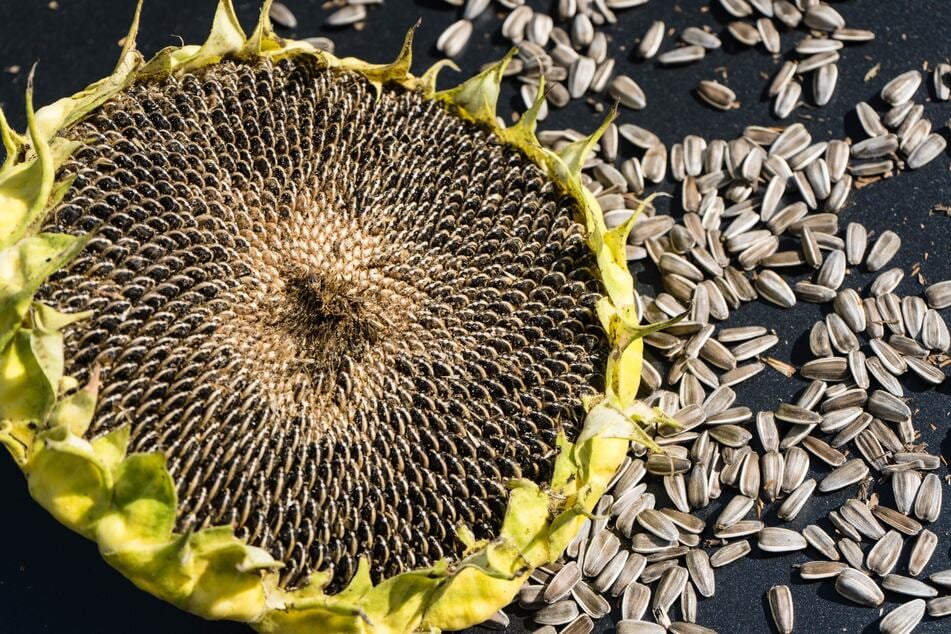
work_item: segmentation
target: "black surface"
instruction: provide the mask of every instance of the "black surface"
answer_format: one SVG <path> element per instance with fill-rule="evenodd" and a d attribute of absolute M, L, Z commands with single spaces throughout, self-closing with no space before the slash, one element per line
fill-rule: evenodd
<path fill-rule="evenodd" d="M 4 495 L 0 525 L 0 632 L 217 633 L 248 631 L 241 625 L 202 622 L 135 589 L 100 559 L 93 544 L 62 528 L 30 499 L 16 466 L 4 456 L 0 460 L 0 486 Z M 636 41 L 654 18 L 678 29 L 695 24 L 724 31 L 727 16 L 707 2 L 672 3 L 656 0 L 645 7 L 619 13 L 620 24 L 610 29 L 612 55 L 619 60 L 619 71 L 631 74 L 646 91 L 649 106 L 643 112 L 622 111 L 621 122 L 635 122 L 656 131 L 669 145 L 690 133 L 730 139 L 748 123 L 774 123 L 763 97 L 766 73 L 771 75 L 779 63 L 762 51 L 728 47 L 687 68 L 667 69 L 629 60 Z M 29 66 L 37 60 L 36 104 L 44 104 L 74 92 L 111 71 L 133 9 L 133 0 L 59 0 L 60 8 L 51 11 L 44 0 L 1 0 L 0 5 L 0 68 L 19 65 L 20 73 L 0 72 L 0 102 L 16 128 L 24 128 L 22 95 Z M 804 107 L 786 121 L 803 120 L 816 138 L 839 138 L 843 132 L 843 116 L 859 99 L 873 99 L 884 80 L 911 68 L 946 61 L 951 53 L 951 32 L 945 0 L 917 1 L 835 2 L 851 26 L 876 30 L 876 42 L 844 49 L 839 85 L 834 102 L 819 111 Z M 790 583 L 796 604 L 797 632 L 876 631 L 877 610 L 844 603 L 829 584 L 802 584 L 789 565 L 812 558 L 811 551 L 782 558 L 760 554 L 755 550 L 749 558 L 717 572 L 717 598 L 699 602 L 700 622 L 723 632 L 769 632 L 769 615 L 762 595 L 773 584 Z M 951 278 L 951 217 L 928 214 L 934 204 L 951 204 L 951 179 L 945 154 L 924 169 L 854 192 L 841 216 L 843 224 L 857 218 L 877 232 L 891 227 L 903 237 L 904 246 L 894 263 L 908 272 L 916 262 L 929 280 Z M 322 33 L 322 0 L 286 0 L 300 19 L 299 37 L 326 33 L 336 40 L 338 52 L 386 62 L 395 55 L 406 29 L 421 18 L 414 69 L 420 71 L 436 58 L 433 45 L 441 31 L 458 16 L 440 0 L 387 0 L 383 8 L 372 7 L 365 29 Z M 207 33 L 214 7 L 214 0 L 150 0 L 143 11 L 140 48 L 148 55 L 180 40 L 198 44 Z M 769 324 L 780 334 L 781 343 L 771 356 L 801 364 L 805 359 L 807 329 L 823 310 L 803 304 L 788 312 L 756 302 L 741 310 L 731 324 Z M 951 454 L 949 381 L 935 392 L 917 384 L 910 390 L 918 428 L 934 453 Z M 740 389 L 738 403 L 763 410 L 792 397 L 805 384 L 767 371 Z M 503 54 L 508 47 L 498 36 L 499 21 L 489 12 L 478 19 L 476 37 L 459 61 L 465 75 Z M 713 112 L 698 102 L 691 92 L 698 79 L 715 78 L 720 67 L 728 69 L 727 84 L 735 89 L 744 107 L 728 113 Z M 945 492 L 943 517 L 931 528 L 941 540 L 927 572 L 950 567 L 951 493 Z M 589 106 L 579 103 L 553 114 L 542 127 L 569 127 L 591 131 L 599 121 Z M 792 526 L 799 529 L 844 501 L 847 492 L 814 498 Z M 951 105 L 929 103 L 925 112 L 939 129 L 951 115 Z M 258 9 L 256 2 L 237 2 L 244 25 L 252 27 Z M 951 631 L 951 622 L 926 619 L 918 632 Z M 908 274 L 898 292 L 919 293 L 920 285 Z M 880 77 L 865 84 L 862 76 L 875 64 L 881 64 Z M 509 86 L 502 112 L 509 113 L 514 93 Z M 783 31 L 784 51 L 795 38 Z M 454 80 L 449 70 L 442 75 L 447 85 Z M 890 485 L 876 487 L 888 498 Z"/>

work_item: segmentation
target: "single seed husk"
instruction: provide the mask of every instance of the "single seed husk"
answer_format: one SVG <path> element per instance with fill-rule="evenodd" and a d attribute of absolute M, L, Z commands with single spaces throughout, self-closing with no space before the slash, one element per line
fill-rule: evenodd
<path fill-rule="evenodd" d="M 868 467 L 862 459 L 852 459 L 835 469 L 819 482 L 818 489 L 822 492 L 830 492 L 858 482 L 867 477 L 869 471 Z"/>
<path fill-rule="evenodd" d="M 947 596 L 930 599 L 927 603 L 927 609 L 929 615 L 936 618 L 945 617 L 951 614 L 951 596 Z"/>
<path fill-rule="evenodd" d="M 577 603 L 571 599 L 566 599 L 561 601 L 547 605 L 534 613 L 532 618 L 538 625 L 563 625 L 569 623 L 579 616 L 579 609 Z"/>
<path fill-rule="evenodd" d="M 866 564 L 869 569 L 879 575 L 883 576 L 890 573 L 896 564 L 902 549 L 903 539 L 901 533 L 894 530 L 890 530 L 875 544 L 869 552 L 866 559 Z"/>
<path fill-rule="evenodd" d="M 767 599 L 772 617 L 777 631 L 781 634 L 792 634 L 794 627 L 794 608 L 792 594 L 788 586 L 782 585 L 772 586 L 767 593 Z"/>
<path fill-rule="evenodd" d="M 937 520 L 941 512 L 942 500 L 942 490 L 940 477 L 933 473 L 929 473 L 924 477 L 919 488 L 915 503 L 914 510 L 915 516 L 926 522 L 933 522 Z"/>
<path fill-rule="evenodd" d="M 651 590 L 645 585 L 636 581 L 628 585 L 623 594 L 621 605 L 621 612 L 622 622 L 625 620 L 639 620 L 645 613 L 649 604 L 651 596 Z"/>
<path fill-rule="evenodd" d="M 626 619 L 618 622 L 615 627 L 616 634 L 666 634 L 667 630 L 666 628 L 656 623 L 634 619 Z"/>
<path fill-rule="evenodd" d="M 777 516 L 781 519 L 788 522 L 793 521 L 812 496 L 816 486 L 816 481 L 811 478 L 802 482 L 797 488 L 793 490 L 780 506 L 777 512 Z"/>
<path fill-rule="evenodd" d="M 884 601 L 884 594 L 875 582 L 865 574 L 853 568 L 847 568 L 836 576 L 835 588 L 838 593 L 845 598 L 858 604 L 876 607 Z"/>
<path fill-rule="evenodd" d="M 938 592 L 935 588 L 919 580 L 913 578 L 895 574 L 888 574 L 883 577 L 882 582 L 882 586 L 886 590 L 908 596 L 912 596 L 922 598 L 929 598 L 937 596 Z"/>
<path fill-rule="evenodd" d="M 687 569 L 680 566 L 673 566 L 665 571 L 654 591 L 652 605 L 654 612 L 659 610 L 666 613 L 673 604 L 680 596 L 685 586 L 688 582 L 689 577 Z"/>
<path fill-rule="evenodd" d="M 571 589 L 571 594 L 581 609 L 593 619 L 599 619 L 608 614 L 611 608 L 610 603 L 600 594 L 594 590 L 585 581 L 580 581 Z"/>
<path fill-rule="evenodd" d="M 926 610 L 926 602 L 922 599 L 916 599 L 903 604 L 890 612 L 881 619 L 879 626 L 880 631 L 884 634 L 910 634 L 920 622 L 924 615 Z"/>
<path fill-rule="evenodd" d="M 839 574 L 849 568 L 847 563 L 836 561 L 810 561 L 802 564 L 799 568 L 799 573 L 802 579 L 809 581 L 830 579 L 838 577 Z"/>
<path fill-rule="evenodd" d="M 763 552 L 778 553 L 792 552 L 804 549 L 808 546 L 805 539 L 799 532 L 792 530 L 779 527 L 766 527 L 758 533 L 758 546 Z"/>
<path fill-rule="evenodd" d="M 822 528 L 814 524 L 811 524 L 803 529 L 802 533 L 807 542 L 814 548 L 830 560 L 837 562 L 840 558 L 835 542 Z"/>
<path fill-rule="evenodd" d="M 732 543 L 724 546 L 716 550 L 710 557 L 710 563 L 713 568 L 721 567 L 730 564 L 747 555 L 751 551 L 751 546 L 746 539 L 741 541 Z"/>
<path fill-rule="evenodd" d="M 938 539 L 935 533 L 927 529 L 923 529 L 919 534 L 916 540 L 909 558 L 908 571 L 910 575 L 915 576 L 919 575 L 928 564 L 938 544 Z"/>
<path fill-rule="evenodd" d="M 565 598 L 576 584 L 582 580 L 582 572 L 581 567 L 577 561 L 571 561 L 560 569 L 548 582 L 543 593 L 543 600 L 549 604 L 555 603 Z"/>
<path fill-rule="evenodd" d="M 889 507 L 881 505 L 877 505 L 872 509 L 875 516 L 890 527 L 902 533 L 910 536 L 914 536 L 920 533 L 923 527 L 918 521 L 903 514 Z"/>
<path fill-rule="evenodd" d="M 885 536 L 886 532 L 873 514 L 870 508 L 855 498 L 851 498 L 842 505 L 839 511 L 843 518 L 854 526 L 862 534 L 874 540 L 878 540 Z"/>

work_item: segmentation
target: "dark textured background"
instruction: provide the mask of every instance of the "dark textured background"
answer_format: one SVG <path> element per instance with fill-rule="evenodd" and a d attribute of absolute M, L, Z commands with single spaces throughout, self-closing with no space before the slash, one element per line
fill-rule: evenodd
<path fill-rule="evenodd" d="M 93 544 L 62 528 L 31 500 L 16 465 L 4 456 L 0 458 L 0 489 L 4 492 L 0 526 L 0 632 L 212 633 L 243 632 L 247 629 L 235 624 L 202 622 L 137 590 L 101 561 Z M 725 35 L 726 49 L 712 53 L 700 64 L 667 70 L 650 63 L 630 62 L 630 51 L 651 20 L 662 19 L 675 28 L 707 24 L 723 32 L 728 16 L 707 2 L 655 0 L 645 7 L 619 13 L 620 23 L 608 30 L 620 71 L 633 75 L 648 95 L 648 108 L 640 112 L 623 111 L 620 119 L 651 128 L 669 145 L 690 133 L 729 139 L 741 132 L 745 124 L 774 122 L 763 98 L 765 78 L 778 64 L 761 50 L 736 49 Z M 46 0 L 0 0 L 0 70 L 20 65 L 20 72 L 0 71 L 0 102 L 17 129 L 24 128 L 22 97 L 29 66 L 37 60 L 36 104 L 44 104 L 74 92 L 111 71 L 133 10 L 134 0 L 59 0 L 59 9 L 49 10 Z M 883 82 L 901 71 L 947 60 L 951 52 L 951 34 L 946 0 L 835 2 L 850 26 L 876 30 L 876 42 L 844 49 L 839 86 L 832 104 L 820 110 L 802 108 L 786 121 L 803 120 L 816 138 L 841 137 L 844 116 L 858 100 L 874 98 Z M 790 570 L 790 564 L 811 559 L 812 550 L 785 557 L 766 556 L 755 549 L 748 558 L 717 572 L 717 598 L 699 602 L 700 622 L 723 632 L 769 632 L 764 593 L 771 585 L 790 582 L 796 604 L 797 632 L 876 631 L 878 610 L 843 603 L 829 584 L 804 584 Z M 894 262 L 908 273 L 915 262 L 930 281 L 951 278 L 951 217 L 928 213 L 935 204 L 951 204 L 951 177 L 946 153 L 926 168 L 853 193 L 842 215 L 843 223 L 857 218 L 872 230 L 896 229 L 905 245 Z M 406 29 L 421 18 L 414 69 L 420 71 L 436 58 L 434 44 L 441 30 L 456 19 L 456 12 L 438 0 L 386 0 L 384 7 L 372 7 L 364 30 L 323 31 L 322 0 L 286 0 L 300 19 L 299 37 L 321 34 L 335 38 L 338 52 L 384 62 L 394 57 Z M 200 43 L 211 22 L 214 0 L 146 0 L 139 46 L 148 55 L 177 42 Z M 805 336 L 812 322 L 824 313 L 808 303 L 787 311 L 756 302 L 738 312 L 734 325 L 759 323 L 774 326 L 782 340 L 771 356 L 802 364 L 808 351 Z M 935 391 L 915 383 L 910 390 L 918 428 L 934 453 L 951 454 L 951 437 L 948 433 L 951 380 Z M 738 390 L 739 403 L 762 409 L 791 398 L 804 384 L 768 370 Z M 498 37 L 498 19 L 489 11 L 477 21 L 477 34 L 459 61 L 465 74 L 502 55 L 508 46 Z M 721 66 L 729 71 L 726 83 L 735 89 L 744 107 L 728 113 L 714 112 L 700 104 L 691 92 L 698 79 L 714 78 Z M 593 130 L 598 120 L 589 106 L 577 103 L 554 113 L 543 126 Z M 944 516 L 931 528 L 940 536 L 939 548 L 925 573 L 949 567 L 951 492 L 945 492 Z M 842 492 L 813 499 L 792 527 L 800 529 L 848 497 Z M 951 104 L 933 104 L 928 101 L 925 112 L 947 137 Z M 236 0 L 243 22 L 250 29 L 258 10 L 256 1 Z M 951 620 L 935 621 L 926 618 L 917 632 L 951 631 Z M 922 288 L 908 274 L 898 293 L 918 293 Z M 864 84 L 863 76 L 874 64 L 881 64 L 880 78 Z M 853 114 L 845 117 L 846 131 L 855 135 Z M 501 111 L 509 112 L 513 93 L 510 87 Z M 784 50 L 790 49 L 793 36 L 783 32 Z M 891 497 L 886 483 L 882 496 Z"/>

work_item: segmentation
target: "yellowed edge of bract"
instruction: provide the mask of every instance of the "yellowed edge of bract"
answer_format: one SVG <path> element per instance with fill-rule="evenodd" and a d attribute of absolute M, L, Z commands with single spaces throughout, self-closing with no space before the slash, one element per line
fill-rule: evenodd
<path fill-rule="evenodd" d="M 642 363 L 642 336 L 664 325 L 640 326 L 623 246 L 634 220 L 608 231 L 597 202 L 580 181 L 581 165 L 604 129 L 556 153 L 542 147 L 534 134 L 541 98 L 514 127 L 505 128 L 496 120 L 495 109 L 506 60 L 455 88 L 437 93 L 436 75 L 448 62 L 438 63 L 418 78 L 410 74 L 412 31 L 394 63 L 376 66 L 354 58 L 337 58 L 306 43 L 279 39 L 270 27 L 266 0 L 256 30 L 246 38 L 229 0 L 220 0 L 209 39 L 203 45 L 167 48 L 146 63 L 135 47 L 141 2 L 114 73 L 77 94 L 34 112 L 31 87 L 27 92 L 28 135 L 13 132 L 0 112 L 0 137 L 9 155 L 0 172 L 0 439 L 26 474 L 31 495 L 63 524 L 97 542 L 104 558 L 140 588 L 205 618 L 246 621 L 262 632 L 393 632 L 456 630 L 481 622 L 510 602 L 532 569 L 558 558 L 593 508 L 628 451 L 631 439 L 658 450 L 641 426 L 676 423 L 635 400 Z M 281 565 L 266 552 L 235 537 L 229 526 L 175 534 L 176 490 L 162 453 L 127 453 L 128 426 L 94 439 L 85 438 L 95 407 L 99 372 L 83 388 L 64 374 L 62 328 L 85 315 L 64 315 L 32 299 L 38 287 L 83 247 L 83 239 L 61 234 L 37 234 L 37 227 L 72 184 L 55 181 L 55 172 L 77 147 L 58 135 L 133 82 L 196 70 L 230 58 L 247 60 L 310 56 L 329 68 L 360 73 L 379 90 L 396 84 L 438 100 L 462 116 L 492 130 L 499 139 L 523 152 L 578 201 L 606 292 L 596 308 L 611 344 L 605 395 L 586 404 L 589 410 L 581 434 L 573 443 L 561 435 L 552 484 L 546 488 L 529 481 L 514 481 L 500 536 L 490 541 L 476 541 L 464 526 L 458 531 L 468 550 L 462 561 L 441 561 L 430 568 L 402 573 L 373 586 L 365 558 L 348 587 L 333 597 L 323 593 L 331 575 L 316 572 L 301 589 L 279 588 L 277 570 Z"/>

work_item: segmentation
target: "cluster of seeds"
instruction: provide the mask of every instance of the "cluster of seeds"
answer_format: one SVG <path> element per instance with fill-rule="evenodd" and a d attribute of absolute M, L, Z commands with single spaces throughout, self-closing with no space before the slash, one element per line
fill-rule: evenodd
<path fill-rule="evenodd" d="M 585 182 L 601 204 L 609 227 L 628 221 L 642 196 L 670 179 L 679 184 L 675 216 L 651 209 L 634 223 L 627 248 L 630 262 L 659 270 L 664 292 L 638 296 L 640 315 L 654 323 L 686 314 L 676 326 L 648 336 L 642 398 L 681 422 L 680 430 L 658 429 L 655 439 L 667 452 L 653 455 L 637 444 L 562 561 L 535 571 L 517 599 L 542 634 L 586 634 L 619 603 L 618 633 L 713 631 L 698 624 L 698 598 L 715 596 L 715 571 L 757 550 L 766 553 L 810 552 L 818 558 L 796 567 L 802 580 L 828 580 L 842 597 L 859 605 L 880 606 L 888 594 L 905 602 L 880 619 L 882 632 L 910 632 L 927 613 L 936 618 L 951 614 L 950 569 L 919 580 L 938 544 L 938 536 L 924 525 L 937 520 L 942 504 L 941 459 L 921 443 L 903 385 L 942 384 L 951 341 L 942 311 L 951 306 L 951 280 L 929 285 L 920 296 L 896 294 L 905 272 L 888 266 L 902 242 L 891 230 L 876 236 L 856 221 L 841 227 L 839 217 L 853 189 L 925 165 L 945 151 L 946 143 L 916 101 L 924 76 L 912 69 L 883 84 L 881 112 L 863 101 L 854 108 L 866 138 L 817 140 L 802 122 L 783 127 L 748 126 L 739 138 L 709 140 L 693 134 L 670 146 L 646 128 L 627 123 L 609 126 L 585 166 Z M 585 97 L 602 92 L 632 110 L 646 108 L 647 97 L 632 77 L 615 74 L 607 35 L 598 28 L 617 21 L 614 11 L 644 5 L 647 0 L 560 0 L 549 13 L 535 11 L 522 0 L 499 1 L 502 35 L 520 49 L 505 73 L 518 79 L 526 107 L 535 102 L 544 77 L 545 111 Z M 782 53 L 781 32 L 800 28 L 807 35 L 793 46 L 797 59 L 783 62 L 765 89 L 777 118 L 786 118 L 803 102 L 804 84 L 811 81 L 811 103 L 826 106 L 836 88 L 841 47 L 875 38 L 870 31 L 848 28 L 840 12 L 818 0 L 718 0 L 732 17 L 726 32 L 740 44 Z M 743 304 L 759 299 L 789 309 L 802 302 L 829 304 L 832 311 L 809 330 L 812 358 L 799 368 L 766 355 L 780 338 L 763 326 L 731 327 L 725 323 Z M 694 62 L 722 45 L 709 28 L 689 27 L 678 34 L 680 45 L 662 52 L 667 26 L 657 20 L 635 44 L 636 57 L 669 66 Z M 738 403 L 735 387 L 767 368 L 810 381 L 795 400 L 758 413 Z M 491 7 L 490 0 L 446 1 L 461 9 L 461 18 L 438 37 L 437 49 L 450 58 L 460 54 L 473 35 L 473 21 Z M 781 523 L 793 522 L 816 495 L 848 488 L 858 491 L 824 519 L 799 531 L 763 523 L 770 504 Z M 790 633 L 795 625 L 792 592 L 783 584 L 767 590 L 766 597 L 777 631 Z M 696 87 L 699 98 L 719 111 L 740 107 L 733 90 L 717 81 L 704 80 Z M 935 103 L 951 99 L 951 65 L 938 64 L 928 81 Z M 583 137 L 571 129 L 540 132 L 540 141 L 556 150 Z M 864 293 L 849 275 L 863 270 L 877 275 Z M 351 2 L 334 13 L 365 16 L 365 2 Z M 875 480 L 891 482 L 891 492 L 881 497 L 871 489 Z M 504 629 L 510 618 L 501 611 L 485 627 Z M 898 570 L 899 555 L 910 546 L 908 569 Z M 714 516 L 709 505 L 722 497 L 726 501 Z M 637 150 L 622 157 L 624 140 Z"/>

